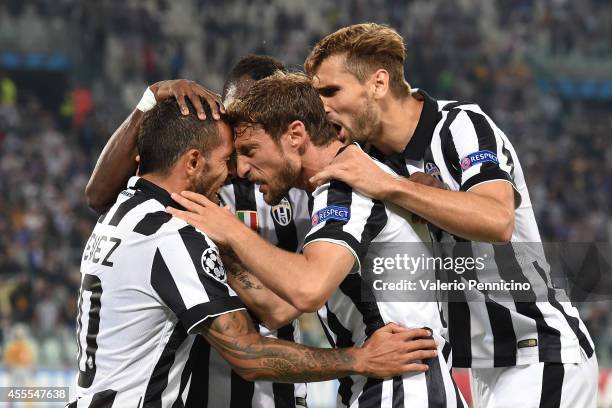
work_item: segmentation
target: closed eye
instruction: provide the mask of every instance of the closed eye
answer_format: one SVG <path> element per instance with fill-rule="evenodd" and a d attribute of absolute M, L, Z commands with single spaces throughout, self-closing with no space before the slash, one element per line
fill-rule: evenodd
<path fill-rule="evenodd" d="M 339 87 L 335 86 L 327 86 L 319 88 L 317 90 L 320 95 L 324 97 L 331 97 L 335 95 L 340 89 Z"/>

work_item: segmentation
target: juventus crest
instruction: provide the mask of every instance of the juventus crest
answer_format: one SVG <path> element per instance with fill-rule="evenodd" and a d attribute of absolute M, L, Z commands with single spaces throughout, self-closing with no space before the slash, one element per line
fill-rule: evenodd
<path fill-rule="evenodd" d="M 272 207 L 271 211 L 273 219 L 278 224 L 282 226 L 287 226 L 292 220 L 292 209 L 291 204 L 285 196 L 280 202 L 280 203 Z"/>

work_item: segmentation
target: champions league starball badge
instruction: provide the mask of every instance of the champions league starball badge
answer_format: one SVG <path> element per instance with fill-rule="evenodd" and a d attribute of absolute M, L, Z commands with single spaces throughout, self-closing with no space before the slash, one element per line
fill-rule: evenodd
<path fill-rule="evenodd" d="M 225 284 L 226 280 L 226 274 L 222 262 L 218 253 L 214 248 L 207 248 L 203 253 L 201 259 L 201 264 L 204 272 L 216 280 Z"/>

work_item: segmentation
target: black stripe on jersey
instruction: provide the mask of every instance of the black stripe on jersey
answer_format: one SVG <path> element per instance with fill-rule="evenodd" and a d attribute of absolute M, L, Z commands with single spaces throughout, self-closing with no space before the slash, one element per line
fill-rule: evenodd
<path fill-rule="evenodd" d="M 243 179 L 233 179 L 232 182 L 234 188 L 235 204 L 235 211 L 256 211 L 257 209 L 256 201 L 255 196 L 255 185 L 247 180 Z"/>
<path fill-rule="evenodd" d="M 561 361 L 561 346 L 560 331 L 548 325 L 536 303 L 536 294 L 530 289 L 522 296 L 527 296 L 527 299 L 516 299 L 516 294 L 511 290 L 511 294 L 515 300 L 515 307 L 517 312 L 534 320 L 535 322 L 538 335 L 538 348 L 540 361 Z M 495 261 L 498 267 L 500 277 L 507 282 L 513 280 L 518 283 L 531 285 L 529 281 L 523 272 L 517 258 L 511 243 L 503 245 L 493 245 Z"/>
<path fill-rule="evenodd" d="M 488 291 L 482 291 L 485 301 L 485 305 L 491 328 L 491 332 L 493 336 L 493 353 L 494 367 L 500 367 L 516 364 L 516 338 L 510 310 L 491 300 Z M 461 247 L 455 247 L 455 257 L 462 256 L 472 260 L 474 256 L 471 244 L 466 244 L 470 242 L 456 236 L 457 242 L 462 242 Z M 467 280 L 479 281 L 476 273 L 474 269 L 468 269 L 462 276 Z M 462 340 L 470 348 L 470 341 L 471 333 L 469 330 L 465 332 L 457 332 L 454 337 L 457 337 L 458 333 L 463 333 Z M 466 306 L 468 315 L 463 318 L 469 319 L 469 302 Z M 463 330 L 459 327 L 453 326 L 455 330 Z M 470 358 L 470 364 L 465 367 L 471 366 L 471 356 Z"/>
<path fill-rule="evenodd" d="M 273 383 L 274 405 L 275 408 L 296 408 L 295 399 L 295 385 L 288 383 Z M 294 326 L 290 324 L 278 329 L 276 338 L 293 342 L 294 342 Z"/>
<path fill-rule="evenodd" d="M 382 201 L 378 200 L 373 200 L 374 205 L 368 218 L 361 236 L 361 245 L 365 248 L 369 247 L 371 241 L 377 237 L 386 225 L 388 219 L 385 207 Z"/>
<path fill-rule="evenodd" d="M 250 382 L 245 380 L 232 370 L 231 373 L 231 393 L 230 408 L 244 408 L 252 406 L 252 401 L 254 393 L 254 382 Z"/>
<path fill-rule="evenodd" d="M 368 378 L 364 386 L 361 394 L 358 399 L 358 407 L 380 407 L 382 402 L 383 380 L 380 379 Z"/>
<path fill-rule="evenodd" d="M 195 230 L 194 226 L 188 225 L 178 230 L 180 236 L 194 266 L 198 274 L 199 279 L 203 286 L 210 300 L 212 301 L 219 298 L 227 298 L 229 295 L 228 287 L 210 276 L 206 273 L 202 264 L 202 256 L 204 251 L 210 247 L 203 234 Z"/>
<path fill-rule="evenodd" d="M 393 386 L 392 407 L 397 408 L 404 407 L 404 398 L 403 377 L 401 376 L 393 377 Z"/>
<path fill-rule="evenodd" d="M 561 404 L 561 400 L 563 387 L 564 367 L 562 363 L 544 363 L 542 378 L 542 388 L 539 408 L 559 408 Z"/>
<path fill-rule="evenodd" d="M 117 226 L 127 213 L 139 205 L 151 199 L 150 197 L 146 195 L 141 192 L 137 191 L 133 196 L 125 201 L 119 205 L 108 224 L 112 226 Z"/>
<path fill-rule="evenodd" d="M 446 166 L 454 180 L 461 186 L 461 179 L 462 171 L 459 164 L 460 160 L 457 153 L 450 130 L 450 126 L 460 112 L 462 111 L 458 109 L 452 109 L 448 113 L 439 133 L 442 149 L 442 154 Z"/>
<path fill-rule="evenodd" d="M 97 223 L 98 223 L 102 224 L 108 213 L 108 211 L 105 212 L 99 216 L 98 221 L 97 219 Z"/>
<path fill-rule="evenodd" d="M 162 404 L 162 395 L 168 384 L 168 379 L 170 370 L 174 362 L 176 352 L 182 343 L 188 336 L 186 330 L 180 325 L 176 325 L 156 364 L 155 365 L 147 386 L 144 397 L 143 408 L 161 408 Z"/>
<path fill-rule="evenodd" d="M 376 378 L 368 378 L 358 399 L 360 407 L 379 407 L 382 402 L 382 387 L 383 381 Z M 392 407 L 395 408 L 395 405 Z"/>
<path fill-rule="evenodd" d="M 435 357 L 424 361 L 429 366 L 429 370 L 425 372 L 425 376 L 428 398 L 428 407 L 433 408 L 446 407 L 446 400 L 447 402 L 445 385 L 440 364 L 438 357 Z"/>
<path fill-rule="evenodd" d="M 497 167 L 495 168 L 490 168 L 479 173 L 470 178 L 460 187 L 460 191 L 467 191 L 474 186 L 480 183 L 493 180 L 506 180 L 510 182 L 514 187 L 514 183 L 509 174 Z"/>
<path fill-rule="evenodd" d="M 486 117 L 482 115 L 469 110 L 464 110 L 471 122 L 474 128 L 478 141 L 479 151 L 488 150 L 497 155 L 497 141 L 493 130 Z M 489 169 L 498 167 L 498 165 L 490 162 L 482 162 L 480 172 L 483 172 Z"/>
<path fill-rule="evenodd" d="M 469 105 L 474 103 L 470 102 L 460 101 L 457 101 L 446 104 L 442 109 L 444 111 L 449 111 L 460 106 L 465 105 Z"/>
<path fill-rule="evenodd" d="M 153 235 L 155 233 L 166 223 L 172 219 L 172 215 L 164 211 L 156 211 L 158 212 L 149 213 L 144 216 L 142 220 L 137 223 L 133 231 L 140 234 L 147 236 Z"/>
<path fill-rule="evenodd" d="M 94 394 L 88 408 L 111 408 L 114 402 L 115 396 L 116 398 L 117 391 L 110 389 L 101 391 Z"/>
<path fill-rule="evenodd" d="M 308 213 L 311 217 L 312 215 L 314 204 L 314 198 L 312 194 L 310 193 L 308 193 Z"/>
<path fill-rule="evenodd" d="M 351 333 L 349 330 L 342 326 L 335 314 L 330 311 L 330 310 L 326 303 L 328 325 L 330 329 L 336 336 L 336 340 L 335 345 L 330 336 L 327 337 L 333 347 L 341 348 L 344 347 L 350 347 L 354 346 Z M 346 406 L 350 406 L 350 399 L 352 395 L 351 389 L 353 384 L 351 377 L 345 377 L 339 379 L 340 386 L 339 384 L 338 394 L 340 395 L 342 403 Z"/>
<path fill-rule="evenodd" d="M 549 303 L 561 313 L 578 339 L 581 347 L 589 358 L 593 356 L 594 350 L 586 336 L 579 327 L 579 319 L 575 317 L 568 315 L 565 311 L 562 306 L 557 300 L 555 296 L 555 290 L 551 287 L 552 284 L 547 277 L 545 271 L 541 268 L 537 262 L 533 262 L 534 267 L 547 286 Z"/>
<path fill-rule="evenodd" d="M 151 272 L 151 285 L 170 309 L 176 314 L 184 312 L 186 308 L 177 286 L 158 248 L 155 253 Z"/>
<path fill-rule="evenodd" d="M 511 311 L 506 307 L 499 304 L 487 298 L 485 303 L 493 337 L 494 367 L 516 366 L 517 353 L 517 340 L 512 321 Z M 468 336 L 471 334 L 468 331 Z"/>
<path fill-rule="evenodd" d="M 502 139 L 502 152 L 507 159 L 507 164 L 510 168 L 510 174 L 512 179 L 514 179 L 514 164 L 511 152 L 508 150 Z"/>
<path fill-rule="evenodd" d="M 384 326 L 384 322 L 382 318 L 376 301 L 363 299 L 362 295 L 366 294 L 369 295 L 369 287 L 363 281 L 360 274 L 348 274 L 338 288 L 351 300 L 361 315 L 366 328 L 365 333 L 368 338 L 378 329 Z M 373 294 L 370 299 L 374 299 Z"/>
<path fill-rule="evenodd" d="M 229 296 L 225 298 L 221 298 L 208 302 L 199 304 L 177 315 L 178 317 L 186 328 L 191 330 L 189 334 L 193 333 L 193 326 L 207 318 L 218 316 L 218 315 L 245 308 L 245 306 L 237 296 Z"/>
<path fill-rule="evenodd" d="M 270 214 L 273 221 L 274 227 L 276 233 L 277 239 L 277 246 L 287 251 L 296 252 L 298 248 L 298 244 L 297 229 L 294 220 L 293 206 L 291 202 L 287 196 L 288 201 L 291 208 L 292 213 L 292 217 L 287 226 L 279 224 L 273 214 L 274 207 L 270 207 Z"/>
<path fill-rule="evenodd" d="M 450 302 L 448 302 L 449 340 L 452 345 L 453 357 L 453 365 L 457 367 L 470 367 L 472 358 L 470 336 L 471 330 L 471 325 L 470 312 L 466 297 L 463 290 L 456 290 L 452 289 L 448 294 Z M 448 280 L 456 282 L 462 282 L 459 276 L 454 270 L 450 270 Z M 459 252 L 464 246 L 455 246 L 453 249 L 453 258 L 461 257 L 466 255 Z"/>
<path fill-rule="evenodd" d="M 202 337 L 200 336 L 194 336 L 194 342 L 192 345 L 189 356 L 183 368 L 181 375 L 179 387 L 179 391 L 177 395 L 177 399 L 173 403 L 171 408 L 184 408 L 185 406 L 182 397 L 188 382 L 191 375 L 194 364 L 194 356 L 193 358 L 195 340 Z M 198 364 L 203 364 L 203 361 L 198 361 Z"/>
<path fill-rule="evenodd" d="M 189 362 L 193 361 L 191 369 L 191 378 L 190 387 L 185 405 L 186 408 L 206 408 L 209 397 L 209 374 L 210 344 L 201 336 L 195 336 L 194 342 L 190 351 Z"/>

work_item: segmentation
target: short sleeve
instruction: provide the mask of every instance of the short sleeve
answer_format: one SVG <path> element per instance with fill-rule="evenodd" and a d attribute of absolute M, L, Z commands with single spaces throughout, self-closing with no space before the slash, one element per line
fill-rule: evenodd
<path fill-rule="evenodd" d="M 453 166 L 460 169 L 461 174 L 460 183 L 460 191 L 467 191 L 481 183 L 497 180 L 501 180 L 509 182 L 514 187 L 517 204 L 520 200 L 520 195 L 515 185 L 514 178 L 514 167 L 512 155 L 506 138 L 502 131 L 483 113 L 470 110 L 463 110 L 457 109 L 448 114 L 455 116 L 449 127 L 450 136 L 449 141 L 449 149 L 452 153 L 447 155 L 446 159 L 452 162 Z"/>
<path fill-rule="evenodd" d="M 162 300 L 178 318 L 189 333 L 200 323 L 208 318 L 216 316 L 245 308 L 235 292 L 228 286 L 225 269 L 216 246 L 204 235 L 191 226 L 187 225 L 175 231 L 169 232 L 161 237 L 154 256 L 151 272 L 151 284 Z"/>
<path fill-rule="evenodd" d="M 311 220 L 312 228 L 306 236 L 304 246 L 316 241 L 323 241 L 332 242 L 343 246 L 352 252 L 359 263 L 364 258 L 371 242 L 380 232 L 386 224 L 387 218 L 386 210 L 383 203 L 377 200 L 373 200 L 353 190 L 345 183 L 334 180 L 323 185 L 316 190 L 313 195 L 314 200 Z"/>

